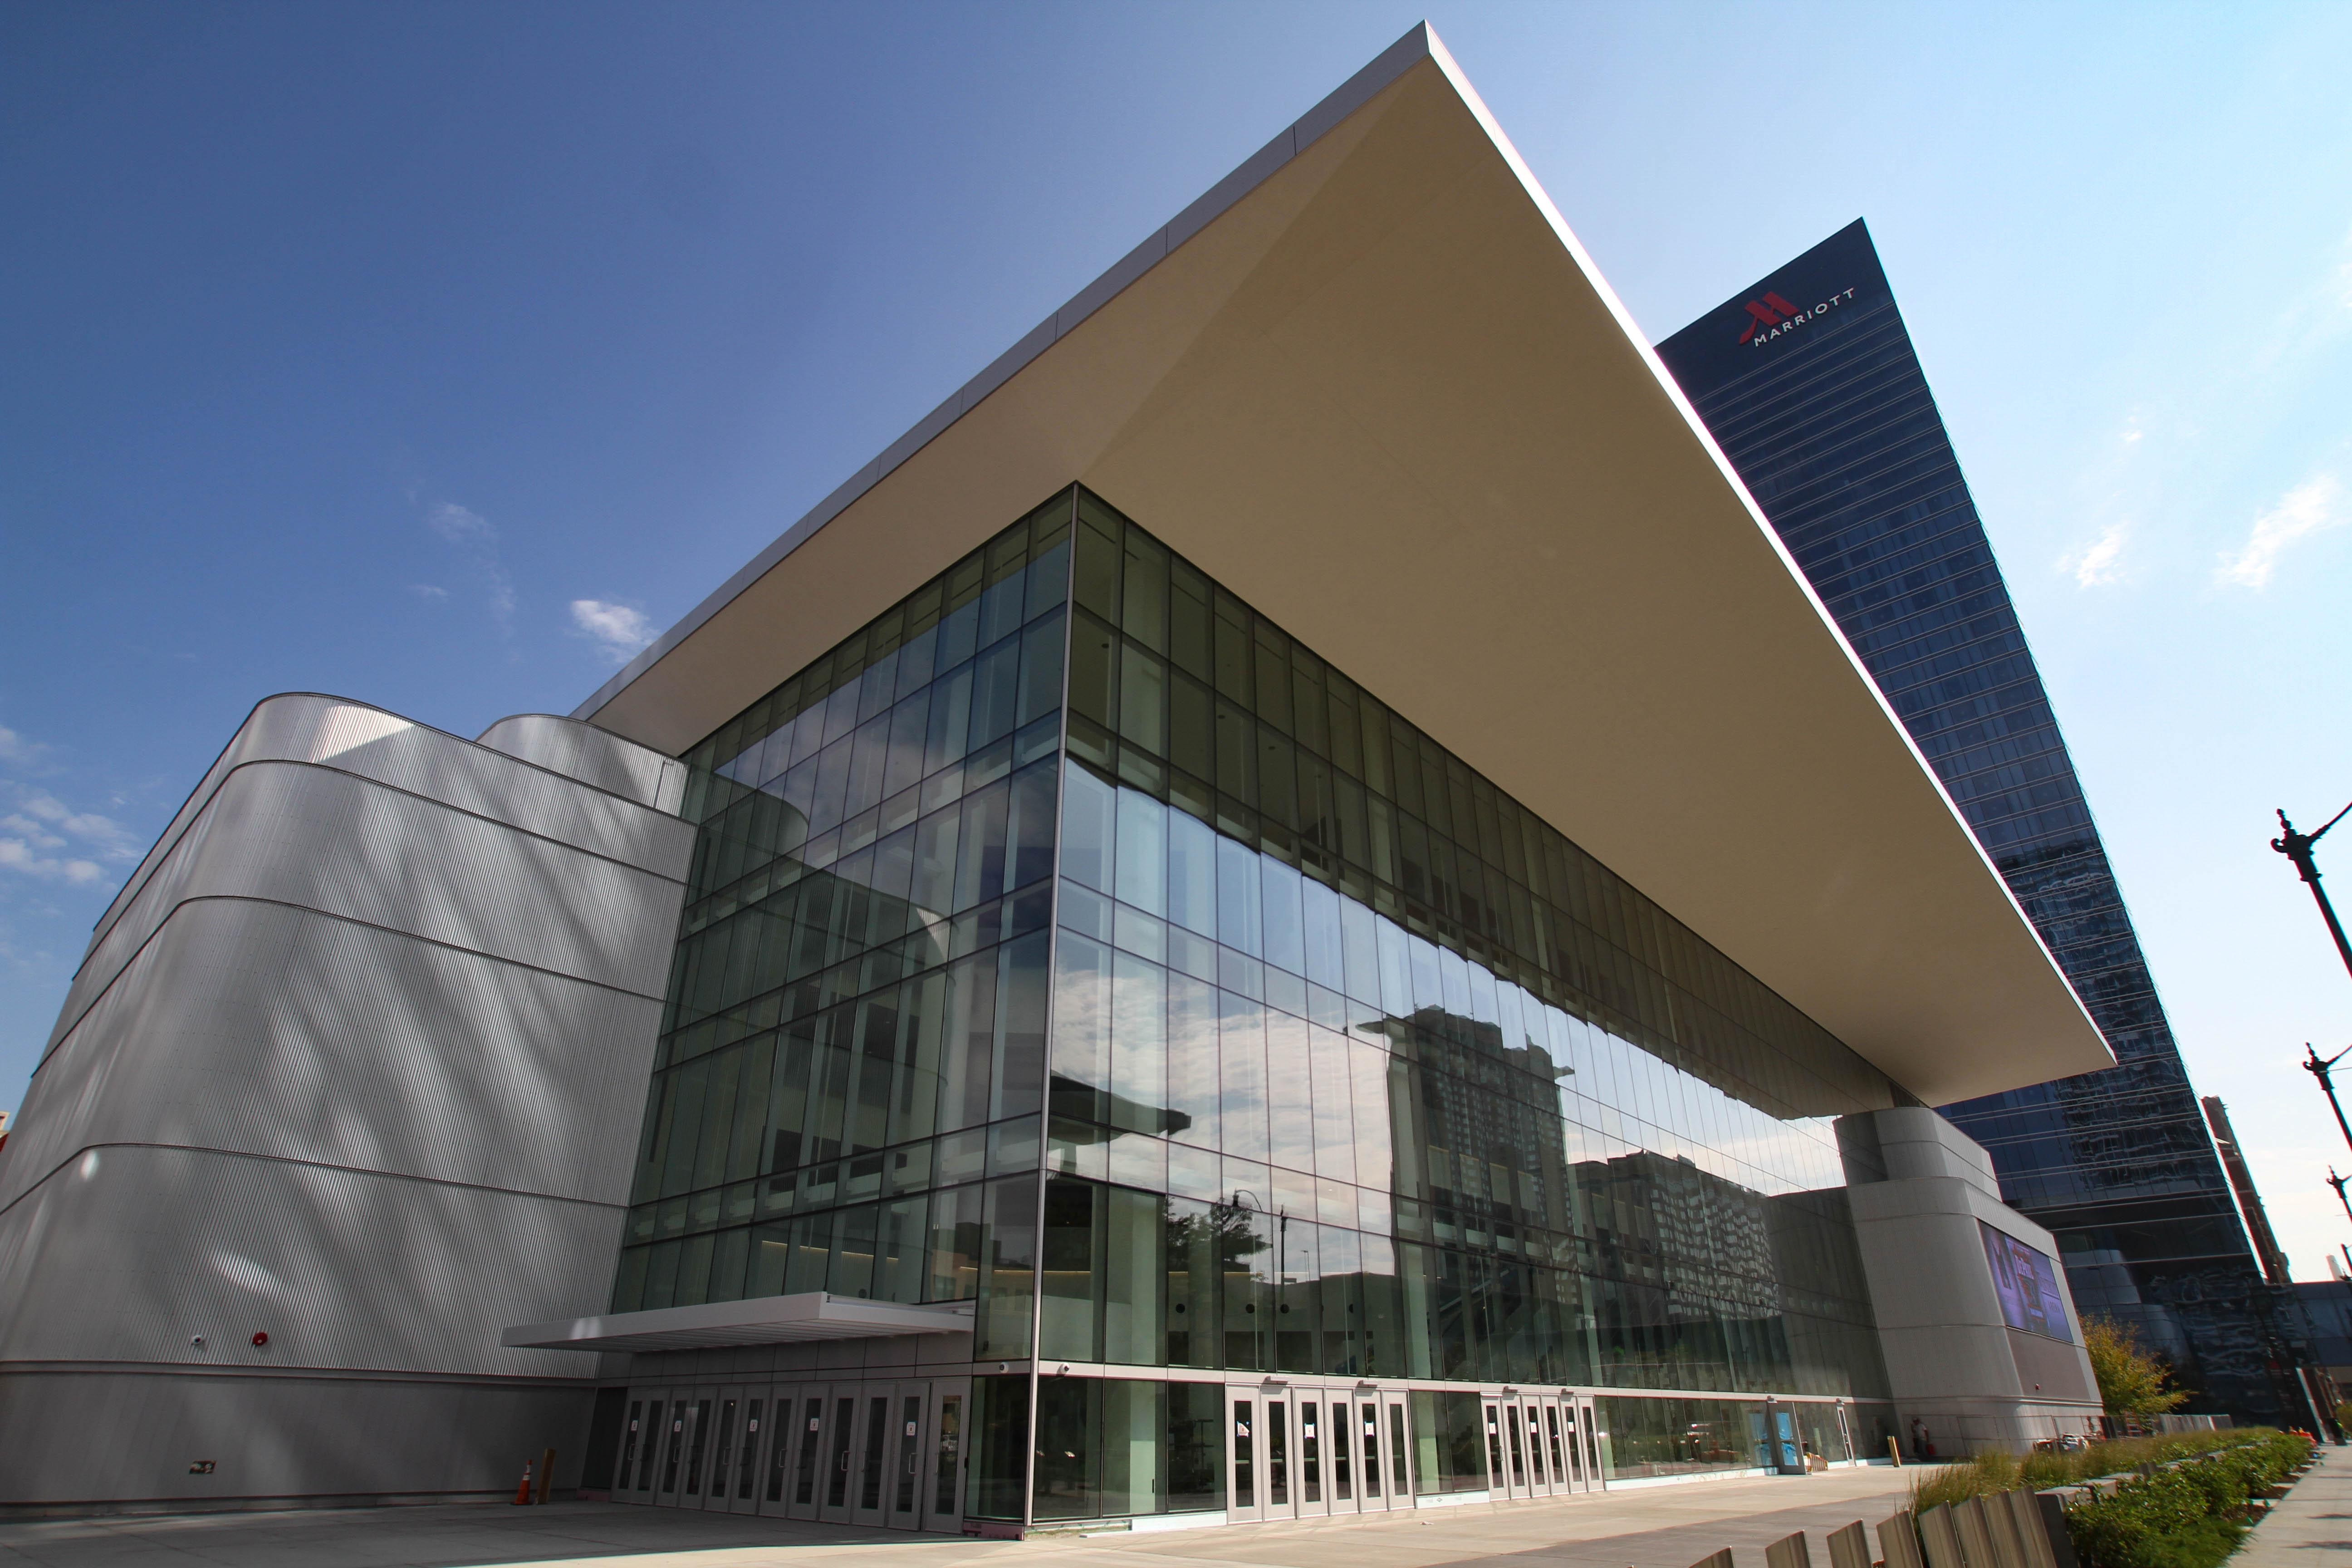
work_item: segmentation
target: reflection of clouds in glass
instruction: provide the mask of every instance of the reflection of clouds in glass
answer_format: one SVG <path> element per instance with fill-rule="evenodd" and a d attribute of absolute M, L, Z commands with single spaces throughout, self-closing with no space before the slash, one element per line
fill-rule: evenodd
<path fill-rule="evenodd" d="M 1475 1051 L 1542 1081 L 1547 1110 L 1562 1119 L 1564 1147 L 1604 1160 L 1648 1150 L 1766 1195 L 1838 1187 L 1844 1181 L 1830 1117 L 1774 1115 L 1727 1081 L 1718 1083 L 1542 998 L 1473 961 L 1137 789 L 1113 784 L 1074 764 L 1065 772 L 1062 860 L 1065 877 L 1221 944 L 1220 977 L 1234 1058 L 1225 1064 L 1226 1149 L 1257 1157 L 1267 1102 L 1266 1074 L 1280 1081 L 1279 1047 L 1266 1045 L 1263 1017 L 1316 1013 L 1303 982 L 1319 987 L 1358 1033 L 1385 1037 L 1415 1026 L 1467 1042 Z M 1196 1025 L 1167 1037 L 1168 1070 L 1180 1074 L 1220 1058 L 1219 1039 Z M 1297 1005 L 1266 1015 L 1258 997 L 1239 1002 L 1230 987 L 1253 973 L 1268 1001 L 1287 990 Z M 1291 1108 L 1275 1094 L 1272 1111 L 1321 1115 L 1319 1093 Z M 1371 1157 L 1383 1169 L 1390 1161 L 1384 1147 Z"/>

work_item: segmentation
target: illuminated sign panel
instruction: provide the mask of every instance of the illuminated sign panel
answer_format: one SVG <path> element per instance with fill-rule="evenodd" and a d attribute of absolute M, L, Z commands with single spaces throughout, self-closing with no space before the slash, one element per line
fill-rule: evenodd
<path fill-rule="evenodd" d="M 2052 1259 L 2048 1256 L 1979 1221 L 1981 1237 L 2004 1320 L 2009 1327 L 2073 1342 L 2070 1326 Z"/>

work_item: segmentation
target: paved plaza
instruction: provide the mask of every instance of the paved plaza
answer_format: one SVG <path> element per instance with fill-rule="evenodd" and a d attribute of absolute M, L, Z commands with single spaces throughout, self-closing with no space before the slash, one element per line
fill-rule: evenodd
<path fill-rule="evenodd" d="M 855 1560 L 860 1568 L 950 1568 L 985 1562 L 1002 1568 L 1030 1560 L 1056 1568 L 1166 1568 L 1211 1563 L 1255 1568 L 1436 1568 L 1436 1564 L 1515 1564 L 1538 1568 L 1681 1568 L 1727 1544 L 1744 1568 L 1761 1568 L 1764 1544 L 1801 1529 L 1809 1534 L 1815 1563 L 1826 1563 L 1825 1533 L 1858 1517 L 1873 1524 L 1900 1504 L 1912 1472 L 1860 1467 L 1821 1475 L 1639 1487 L 1573 1499 L 1434 1509 L 1349 1520 L 1153 1532 L 1053 1535 L 1018 1542 L 911 1534 L 609 1504 L 566 1502 L 526 1509 L 491 1503 L 360 1510 L 101 1518 L 0 1522 L 0 1568 L 486 1568 L 489 1564 L 604 1565 L 607 1568 L 807 1568 Z"/>
<path fill-rule="evenodd" d="M 2306 1475 L 2247 1540 L 2231 1562 L 2230 1568 L 2309 1568 L 2352 1563 L 2352 1451 L 2324 1447 L 2318 1450 L 2319 1467 Z"/>

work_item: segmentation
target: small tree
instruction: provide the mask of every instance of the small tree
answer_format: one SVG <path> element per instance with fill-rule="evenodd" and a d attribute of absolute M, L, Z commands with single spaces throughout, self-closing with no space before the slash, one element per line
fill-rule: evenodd
<path fill-rule="evenodd" d="M 2136 1326 L 2099 1317 L 2084 1318 L 2084 1346 L 2095 1375 L 2105 1411 L 2111 1415 L 2155 1416 L 2175 1409 L 2189 1398 L 2187 1392 L 2167 1388 L 2171 1375 L 2163 1362 L 2142 1345 Z"/>

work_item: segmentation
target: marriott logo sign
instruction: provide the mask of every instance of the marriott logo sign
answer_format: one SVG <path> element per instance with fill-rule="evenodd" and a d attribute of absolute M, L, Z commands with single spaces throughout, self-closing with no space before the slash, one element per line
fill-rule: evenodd
<path fill-rule="evenodd" d="M 1751 299 L 1744 307 L 1749 318 L 1738 342 L 1758 347 L 1810 321 L 1828 311 L 1853 300 L 1856 289 L 1850 288 L 1832 293 L 1809 309 L 1794 304 L 1776 291 L 1767 290 L 1759 300 Z"/>

